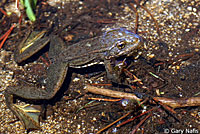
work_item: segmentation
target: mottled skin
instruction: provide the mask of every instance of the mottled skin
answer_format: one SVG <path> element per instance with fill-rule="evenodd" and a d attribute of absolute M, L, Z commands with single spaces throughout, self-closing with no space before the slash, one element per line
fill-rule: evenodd
<path fill-rule="evenodd" d="M 109 78 L 111 78 L 115 81 L 117 77 L 115 74 L 112 74 L 113 70 L 111 64 L 111 60 L 117 58 L 121 56 L 130 56 L 134 52 L 143 44 L 142 39 L 137 35 L 123 28 L 119 28 L 117 29 L 113 29 L 106 32 L 101 36 L 86 40 L 81 41 L 77 43 L 66 47 L 63 42 L 59 37 L 54 35 L 50 36 L 50 42 L 49 57 L 52 63 L 47 71 L 47 79 L 46 88 L 42 89 L 35 87 L 24 87 L 24 85 L 13 87 L 8 87 L 5 93 L 6 101 L 7 105 L 12 111 L 20 120 L 24 122 L 26 129 L 33 128 L 35 126 L 30 126 L 25 123 L 26 119 L 14 108 L 13 100 L 13 96 L 18 96 L 22 98 L 36 100 L 46 100 L 50 99 L 55 96 L 55 95 L 62 85 L 67 73 L 68 67 L 76 68 L 80 68 L 90 66 L 96 64 L 104 63 L 107 73 Z M 28 51 L 33 50 L 36 52 L 40 49 L 37 43 L 32 46 L 23 52 L 19 55 L 15 56 L 16 62 L 21 62 L 27 58 L 34 54 Z M 34 45 L 38 47 L 38 50 L 33 49 Z M 48 42 L 49 38 L 44 41 L 44 42 Z M 22 58 L 24 53 L 26 58 Z"/>

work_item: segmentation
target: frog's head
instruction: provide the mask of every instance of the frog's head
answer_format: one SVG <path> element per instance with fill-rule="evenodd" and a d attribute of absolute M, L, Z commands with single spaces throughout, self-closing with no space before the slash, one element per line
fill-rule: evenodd
<path fill-rule="evenodd" d="M 132 33 L 134 32 L 129 31 L 124 28 L 119 28 L 117 29 L 112 29 L 106 32 L 103 36 L 102 43 L 106 45 L 107 49 L 107 51 L 105 53 L 106 58 L 110 58 L 124 56 L 130 56 L 138 50 L 144 43 L 142 39 L 139 35 Z"/>

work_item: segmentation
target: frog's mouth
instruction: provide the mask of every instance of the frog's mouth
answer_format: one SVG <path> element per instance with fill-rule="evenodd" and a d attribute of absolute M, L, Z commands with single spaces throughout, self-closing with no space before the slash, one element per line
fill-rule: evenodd
<path fill-rule="evenodd" d="M 117 54 L 116 54 L 118 57 L 123 56 L 131 56 L 137 52 L 139 51 L 137 50 L 140 50 L 142 48 L 143 42 L 141 39 L 139 42 L 135 44 L 136 43 L 128 45 L 127 48 L 126 48 L 122 51 L 121 51 Z"/>
<path fill-rule="evenodd" d="M 118 57 L 123 56 L 131 56 L 132 54 L 133 53 L 137 51 L 138 44 L 136 45 L 134 45 L 126 49 L 125 50 L 118 53 Z"/>

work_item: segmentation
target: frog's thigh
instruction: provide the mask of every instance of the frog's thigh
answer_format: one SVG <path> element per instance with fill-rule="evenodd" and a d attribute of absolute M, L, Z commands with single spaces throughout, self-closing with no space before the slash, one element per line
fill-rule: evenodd
<path fill-rule="evenodd" d="M 48 70 L 47 75 L 47 79 L 46 90 L 48 95 L 47 95 L 45 99 L 50 99 L 55 95 L 62 85 L 65 79 L 67 73 L 68 67 L 68 63 L 61 62 L 57 62 L 52 64 L 51 64 Z"/>
<path fill-rule="evenodd" d="M 59 58 L 59 56 L 62 52 L 65 48 L 66 50 L 65 44 L 62 39 L 55 35 L 53 35 L 49 38 L 51 38 L 50 45 L 49 53 L 48 54 L 50 59 L 55 59 Z"/>

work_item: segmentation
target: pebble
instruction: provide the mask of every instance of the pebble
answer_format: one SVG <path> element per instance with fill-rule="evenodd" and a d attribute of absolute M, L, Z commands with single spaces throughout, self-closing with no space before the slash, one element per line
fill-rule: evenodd
<path fill-rule="evenodd" d="M 189 29 L 185 29 L 186 32 L 189 32 L 191 30 Z"/>
<path fill-rule="evenodd" d="M 192 11 L 192 7 L 190 6 L 188 7 L 187 8 L 188 11 Z"/>

